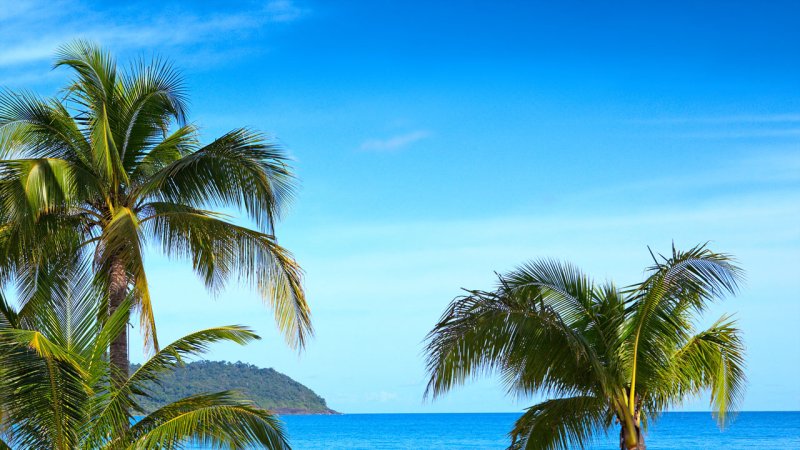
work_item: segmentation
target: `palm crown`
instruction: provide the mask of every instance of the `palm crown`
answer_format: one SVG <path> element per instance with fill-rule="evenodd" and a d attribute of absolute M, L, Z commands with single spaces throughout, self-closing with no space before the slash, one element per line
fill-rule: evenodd
<path fill-rule="evenodd" d="M 180 76 L 165 62 L 138 63 L 119 71 L 113 58 L 93 45 L 78 42 L 60 49 L 55 67 L 68 66 L 76 75 L 59 99 L 46 100 L 29 93 L 4 92 L 0 97 L 0 159 L 0 200 L 0 278 L 16 280 L 23 305 L 30 299 L 25 294 L 40 274 L 91 259 L 97 280 L 108 292 L 109 309 L 112 314 L 132 291 L 132 306 L 138 310 L 147 349 L 158 350 L 154 319 L 143 258 L 146 245 L 153 244 L 172 257 L 187 258 L 210 291 L 219 291 L 231 278 L 254 286 L 274 310 L 278 325 L 292 346 L 302 346 L 311 329 L 309 311 L 301 284 L 301 270 L 289 252 L 278 244 L 273 233 L 275 221 L 292 196 L 295 181 L 283 152 L 257 133 L 244 129 L 233 130 L 207 145 L 200 145 L 196 128 L 186 122 L 186 95 Z M 127 345 L 125 329 L 111 345 L 111 358 L 121 370 L 127 370 Z M 256 229 L 233 224 L 227 216 L 206 208 L 231 208 L 244 211 Z"/>
<path fill-rule="evenodd" d="M 721 424 L 740 399 L 744 389 L 743 342 L 733 320 L 725 315 L 704 331 L 695 330 L 695 317 L 717 298 L 736 291 L 741 272 L 727 255 L 713 253 L 702 245 L 685 252 L 674 250 L 671 256 L 656 259 L 645 282 L 622 290 L 611 283 L 597 284 L 572 265 L 549 260 L 533 261 L 502 277 L 496 291 L 468 291 L 468 295 L 455 299 L 428 337 L 429 395 L 437 396 L 485 370 L 499 370 L 509 391 L 524 396 L 540 394 L 553 397 L 528 409 L 511 432 L 513 448 L 552 449 L 582 448 L 598 433 L 620 423 L 620 448 L 644 448 L 643 427 L 665 410 L 681 403 L 686 398 L 710 389 L 711 402 Z"/>
<path fill-rule="evenodd" d="M 243 344 L 259 338 L 248 329 L 238 326 L 218 327 L 195 332 L 164 347 L 128 377 L 112 383 L 112 368 L 106 355 L 109 343 L 127 326 L 130 300 L 125 300 L 113 315 L 108 317 L 101 313 L 97 298 L 104 293 L 96 291 L 89 266 L 81 269 L 63 271 L 59 275 L 67 289 L 50 289 L 51 285 L 37 288 L 32 294 L 33 300 L 20 310 L 13 309 L 0 294 L 0 449 L 167 449 L 182 448 L 199 443 L 217 448 L 237 449 L 257 447 L 275 449 L 289 448 L 282 425 L 274 415 L 233 392 L 219 392 L 192 396 L 164 406 L 149 414 L 133 419 L 135 414 L 145 414 L 138 403 L 161 374 L 181 364 L 185 358 L 204 352 L 211 343 L 225 341 Z"/>

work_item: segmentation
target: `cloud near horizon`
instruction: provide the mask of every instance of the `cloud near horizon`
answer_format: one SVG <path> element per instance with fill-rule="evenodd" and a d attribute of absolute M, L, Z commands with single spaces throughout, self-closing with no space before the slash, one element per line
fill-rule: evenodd
<path fill-rule="evenodd" d="M 389 137 L 384 139 L 371 139 L 364 141 L 359 148 L 364 151 L 373 151 L 377 152 L 386 151 L 395 151 L 406 147 L 414 143 L 430 137 L 431 133 L 426 130 L 418 130 Z"/>

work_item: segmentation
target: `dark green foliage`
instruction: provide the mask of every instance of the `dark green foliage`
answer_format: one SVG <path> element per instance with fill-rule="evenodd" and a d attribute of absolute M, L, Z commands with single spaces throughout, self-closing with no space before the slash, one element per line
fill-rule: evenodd
<path fill-rule="evenodd" d="M 202 393 L 232 390 L 239 392 L 262 408 L 269 409 L 282 414 L 336 414 L 328 408 L 324 399 L 305 386 L 289 377 L 270 368 L 262 369 L 250 364 L 240 362 L 234 363 L 214 361 L 196 361 L 159 377 L 159 385 L 151 384 L 152 397 L 141 401 L 141 405 L 149 412 L 163 405 L 185 397 Z M 131 372 L 136 370 L 139 366 L 133 365 Z"/>

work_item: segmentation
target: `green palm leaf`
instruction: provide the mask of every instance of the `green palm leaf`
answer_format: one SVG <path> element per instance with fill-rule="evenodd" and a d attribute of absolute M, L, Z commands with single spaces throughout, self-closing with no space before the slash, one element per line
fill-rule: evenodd
<path fill-rule="evenodd" d="M 289 445 L 282 426 L 275 415 L 257 407 L 251 402 L 242 399 L 232 391 L 194 396 L 170 404 L 154 412 L 133 426 L 130 433 L 134 449 L 168 449 L 181 448 L 188 443 L 236 449 L 243 449 L 261 446 L 271 449 L 288 449 Z"/>
<path fill-rule="evenodd" d="M 294 178 L 287 164 L 287 160 L 278 147 L 268 143 L 264 135 L 244 129 L 239 129 L 227 133 L 210 144 L 191 153 L 165 167 L 143 184 L 137 197 L 182 204 L 199 208 L 209 205 L 220 207 L 241 207 L 261 227 L 270 231 L 282 208 L 292 199 Z"/>
<path fill-rule="evenodd" d="M 244 284 L 254 287 L 272 307 L 278 327 L 284 334 L 289 344 L 295 346 L 303 346 L 308 336 L 313 333 L 309 310 L 302 287 L 302 273 L 289 252 L 277 243 L 274 236 L 248 229 L 223 220 L 219 214 L 171 203 L 152 202 L 142 208 L 152 214 L 142 221 L 147 223 L 148 234 L 156 237 L 167 255 L 190 259 L 195 270 L 212 292 L 217 292 L 225 287 L 232 278 Z"/>
<path fill-rule="evenodd" d="M 228 326 L 208 329 L 196 332 L 186 336 L 174 342 L 157 353 L 140 367 L 123 383 L 115 388 L 113 393 L 109 395 L 96 419 L 100 423 L 107 423 L 110 427 L 114 424 L 125 423 L 130 420 L 129 411 L 144 412 L 136 403 L 136 396 L 149 396 L 144 387 L 158 381 L 159 374 L 172 369 L 182 364 L 184 358 L 206 352 L 209 344 L 221 341 L 229 341 L 243 345 L 259 337 L 247 328 L 236 326 Z"/>
<path fill-rule="evenodd" d="M 510 434 L 512 441 L 510 449 L 529 450 L 567 450 L 577 448 L 584 448 L 591 443 L 598 430 L 602 430 L 607 425 L 606 402 L 590 395 L 549 400 L 531 407 L 518 419 Z"/>

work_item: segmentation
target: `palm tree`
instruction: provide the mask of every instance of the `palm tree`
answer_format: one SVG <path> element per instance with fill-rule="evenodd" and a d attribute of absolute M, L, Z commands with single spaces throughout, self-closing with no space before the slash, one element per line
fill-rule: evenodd
<path fill-rule="evenodd" d="M 704 330 L 698 332 L 693 324 L 710 303 L 736 290 L 742 273 L 729 256 L 712 252 L 702 245 L 684 252 L 674 249 L 669 257 L 659 256 L 642 283 L 621 290 L 612 283 L 597 284 L 572 265 L 551 260 L 532 261 L 499 278 L 499 286 L 493 291 L 472 291 L 454 300 L 428 337 L 427 365 L 430 376 L 426 396 L 439 396 L 472 376 L 494 370 L 499 371 L 509 392 L 522 396 L 540 394 L 551 398 L 527 409 L 511 431 L 512 449 L 556 449 L 583 448 L 597 435 L 619 424 L 621 449 L 644 449 L 644 431 L 648 422 L 688 398 L 709 390 L 711 403 L 721 425 L 741 399 L 745 385 L 743 340 L 734 320 L 725 315 Z"/>
<path fill-rule="evenodd" d="M 199 443 L 210 447 L 238 449 L 250 448 L 289 449 L 281 422 L 275 416 L 232 391 L 195 395 L 164 406 L 147 415 L 139 405 L 142 398 L 150 395 L 149 387 L 158 382 L 159 375 L 180 365 L 185 358 L 204 352 L 210 343 L 228 341 L 243 344 L 258 338 L 251 330 L 238 326 L 217 327 L 195 332 L 164 347 L 127 378 L 113 382 L 107 352 L 110 342 L 127 327 L 130 299 L 124 300 L 111 317 L 106 317 L 97 301 L 90 268 L 76 272 L 62 273 L 61 277 L 70 281 L 69 290 L 36 288 L 37 301 L 19 310 L 12 308 L 0 294 L 0 449 L 70 450 L 80 449 L 178 449 Z M 136 419 L 132 414 L 145 415 Z"/>
<path fill-rule="evenodd" d="M 121 71 L 112 56 L 93 45 L 80 41 L 61 48 L 54 66 L 71 68 L 75 76 L 60 98 L 42 99 L 28 92 L 0 92 L 0 159 L 0 202 L 0 281 L 15 280 L 20 292 L 35 284 L 38 274 L 60 270 L 62 265 L 92 260 L 97 281 L 108 293 L 107 315 L 112 316 L 129 295 L 138 314 L 147 352 L 159 349 L 144 262 L 144 249 L 149 245 L 159 247 L 166 255 L 190 260 L 193 268 L 210 291 L 217 292 L 232 280 L 253 286 L 273 308 L 277 323 L 290 345 L 299 349 L 312 331 L 309 312 L 301 282 L 301 270 L 289 252 L 277 244 L 273 226 L 293 194 L 295 180 L 284 153 L 262 135 L 245 129 L 234 130 L 204 146 L 199 143 L 196 126 L 186 122 L 186 94 L 180 75 L 168 64 L 159 60 L 136 63 Z M 127 332 L 124 328 L 111 344 L 110 358 L 123 382 L 129 367 Z M 238 225 L 213 208 L 244 211 L 254 228 Z M 29 298 L 20 295 L 23 306 Z"/>

